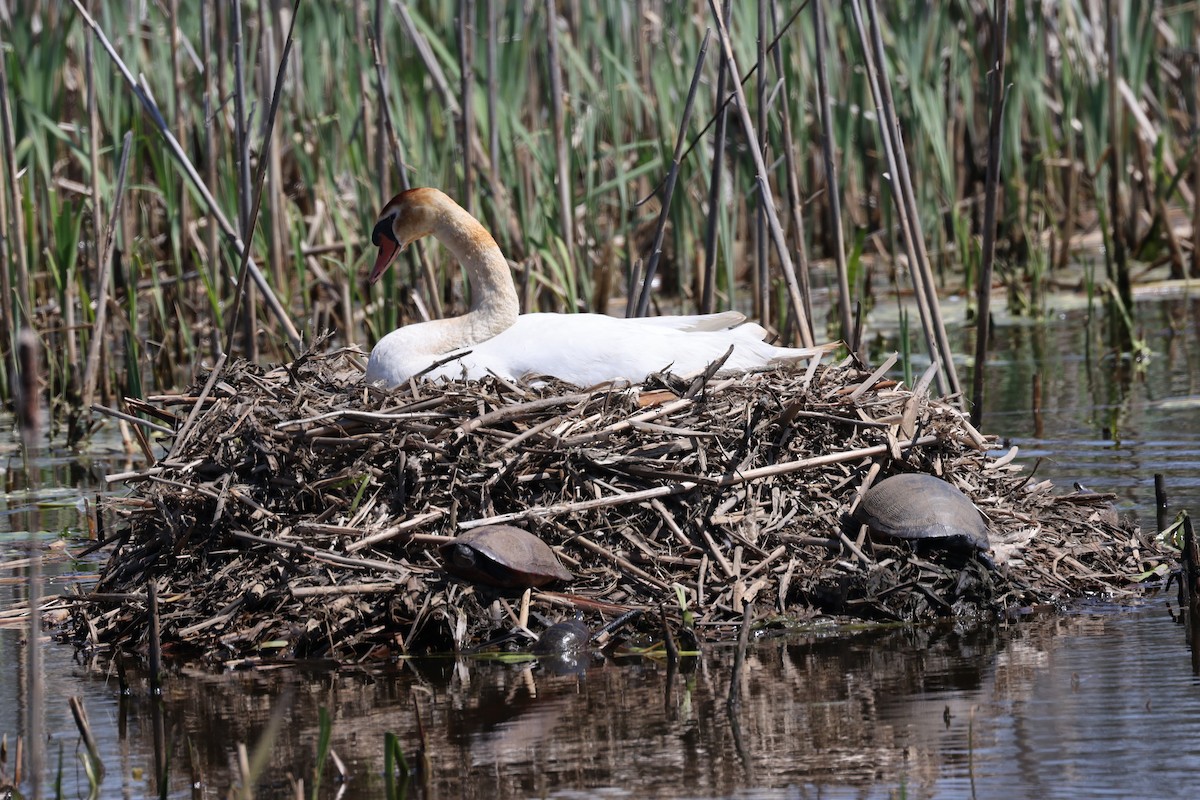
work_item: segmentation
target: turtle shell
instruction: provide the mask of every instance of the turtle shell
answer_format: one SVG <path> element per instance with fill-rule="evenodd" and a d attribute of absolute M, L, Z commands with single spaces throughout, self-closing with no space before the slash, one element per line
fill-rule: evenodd
<path fill-rule="evenodd" d="M 919 473 L 908 473 L 891 476 L 877 483 L 866 492 L 854 513 L 854 518 L 869 527 L 874 534 L 898 539 L 929 541 L 946 547 L 986 551 L 990 547 L 985 520 L 972 501 L 961 491 L 947 482 L 931 475 Z"/>
<path fill-rule="evenodd" d="M 587 649 L 591 640 L 591 630 L 582 622 L 575 619 L 569 619 L 554 624 L 547 628 L 532 648 L 533 652 L 540 655 L 555 655 L 573 653 Z"/>
<path fill-rule="evenodd" d="M 569 580 L 573 577 L 558 561 L 552 549 L 542 540 L 525 530 L 510 525 L 489 525 L 468 531 L 440 547 L 447 571 L 464 579 L 502 588 L 521 588 L 542 586 L 556 580 Z"/>

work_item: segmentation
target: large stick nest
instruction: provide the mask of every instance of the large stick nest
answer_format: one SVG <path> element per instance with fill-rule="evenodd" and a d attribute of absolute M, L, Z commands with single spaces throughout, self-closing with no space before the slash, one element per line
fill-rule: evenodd
<path fill-rule="evenodd" d="M 164 648 L 221 661 L 280 657 L 375 658 L 431 649 L 467 648 L 580 611 L 594 624 L 631 608 L 654 610 L 644 625 L 680 624 L 679 592 L 694 615 L 699 639 L 728 637 L 750 603 L 754 620 L 799 623 L 816 619 L 920 621 L 941 617 L 989 618 L 1088 594 L 1130 590 L 1132 577 L 1167 560 L 1151 541 L 1113 513 L 1105 495 L 1060 493 L 1005 457 L 987 456 L 988 441 L 955 409 L 856 368 L 852 363 L 683 383 L 667 378 L 636 390 L 514 386 L 501 381 L 416 385 L 390 393 L 365 388 L 337 355 L 310 355 L 272 372 L 239 362 L 187 394 L 158 397 L 140 407 L 172 426 L 171 450 L 152 467 L 119 478 L 133 484 L 132 494 L 111 500 L 107 510 L 122 532 L 93 594 L 74 614 L 76 639 L 97 646 L 137 650 L 147 646 L 151 585 L 156 595 Z M 938 475 L 964 490 L 986 517 L 998 569 L 989 570 L 971 555 L 870 541 L 847 517 L 866 482 L 913 470 Z M 437 547 L 450 536 L 488 521 L 519 524 L 552 545 L 575 579 L 529 595 L 468 584 L 445 573 Z"/>

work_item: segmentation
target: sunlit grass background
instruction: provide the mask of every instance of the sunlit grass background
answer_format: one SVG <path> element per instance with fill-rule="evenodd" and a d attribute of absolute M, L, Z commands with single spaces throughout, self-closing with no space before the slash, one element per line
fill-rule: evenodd
<path fill-rule="evenodd" d="M 332 330 L 328 345 L 370 344 L 397 325 L 462 308 L 466 287 L 457 266 L 435 246 L 414 252 L 376 288 L 365 285 L 370 230 L 378 207 L 405 184 L 439 186 L 484 220 L 511 259 L 525 310 L 623 310 L 629 282 L 648 252 L 700 44 L 713 22 L 708 3 L 658 0 L 391 2 L 301 0 L 264 176 L 263 201 L 251 253 L 307 343 Z M 90 339 L 102 336 L 96 400 L 108 403 L 183 383 L 224 348 L 239 257 L 165 146 L 162 135 L 70 1 L 25 0 L 0 22 L 4 61 L 3 330 L 0 334 L 0 397 L 11 398 L 13 336 L 22 323 L 33 324 L 44 343 L 56 420 L 77 408 Z M 1049 275 L 1067 265 L 1075 245 L 1091 243 L 1096 282 L 1115 277 L 1113 230 L 1141 263 L 1167 263 L 1176 278 L 1192 270 L 1197 94 L 1194 4 L 1014 3 L 1010 12 L 997 268 L 1015 309 L 1036 314 Z M 768 121 L 762 138 L 775 201 L 799 255 L 787 188 L 790 162 L 800 189 L 817 340 L 840 337 L 829 265 L 838 247 L 849 255 L 852 304 L 893 280 L 900 248 L 858 36 L 846 6 L 825 3 L 836 186 L 826 186 L 822 161 L 813 13 L 805 3 L 735 3 L 729 28 L 753 117 Z M 268 110 L 293 6 L 283 1 L 92 0 L 96 22 L 154 102 L 228 219 L 245 220 L 267 137 Z M 991 3 L 883 4 L 883 40 L 925 236 L 941 281 L 971 284 L 978 264 L 993 40 Z M 714 307 L 744 309 L 787 335 L 786 302 L 775 258 L 761 287 L 755 265 L 755 171 L 736 115 L 730 114 L 719 203 L 709 208 L 720 44 L 710 44 L 688 128 L 655 297 L 666 310 L 700 308 L 705 265 L 704 233 L 711 214 L 717 229 Z M 95 325 L 103 231 L 115 202 L 115 178 L 125 132 L 133 135 L 103 331 Z M 276 361 L 290 352 L 278 321 L 252 298 L 249 336 L 236 338 L 238 354 Z M 846 242 L 838 242 L 829 223 L 829 201 L 836 194 L 845 213 Z M 780 52 L 754 75 L 760 35 Z M 1123 211 L 1118 229 L 1110 225 L 1114 186 Z"/>

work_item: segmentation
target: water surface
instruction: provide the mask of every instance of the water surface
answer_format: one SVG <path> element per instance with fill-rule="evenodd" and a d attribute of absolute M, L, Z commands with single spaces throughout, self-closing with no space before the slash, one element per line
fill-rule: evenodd
<path fill-rule="evenodd" d="M 1130 609 L 1098 598 L 1065 614 L 1038 614 L 1004 626 L 880 629 L 854 635 L 819 628 L 762 640 L 752 648 L 741 682 L 741 705 L 728 710 L 731 650 L 715 646 L 673 675 L 661 661 L 597 662 L 560 675 L 543 665 L 415 661 L 378 669 L 324 669 L 318 664 L 220 675 L 186 665 L 171 668 L 161 702 L 148 698 L 145 676 L 128 666 L 129 695 L 122 695 L 115 667 L 80 662 L 70 647 L 45 644 L 50 774 L 61 774 L 65 797 L 87 796 L 79 737 L 65 698 L 79 695 L 87 708 L 106 770 L 101 797 L 158 797 L 155 753 L 169 753 L 168 797 L 226 798 L 235 782 L 236 743 L 255 747 L 274 712 L 286 715 L 257 798 L 295 797 L 288 775 L 304 777 L 311 789 L 321 707 L 332 715 L 333 747 L 347 768 L 346 797 L 385 797 L 382 771 L 384 732 L 394 732 L 414 764 L 421 749 L 420 716 L 430 768 L 411 796 L 450 797 L 922 798 L 927 797 L 1195 797 L 1200 791 L 1200 686 L 1168 595 L 1157 593 Z M 1119 509 L 1154 525 L 1153 474 L 1164 473 L 1174 507 L 1200 509 L 1200 301 L 1171 298 L 1140 304 L 1139 332 L 1151 355 L 1135 362 L 1108 352 L 1078 311 L 1040 326 L 1008 324 L 997 329 L 983 429 L 1015 445 L 1040 476 L 1117 494 Z M 28 488 L 16 453 L 0 451 L 0 561 L 22 558 L 27 531 L 34 530 L 50 557 L 48 593 L 59 592 L 88 577 L 97 561 L 74 562 L 59 554 L 81 549 L 88 530 L 84 501 L 93 501 L 104 473 L 129 469 L 101 446 L 86 460 L 58 451 L 40 460 L 38 487 Z M 24 726 L 23 632 L 0 621 L 0 733 L 13 738 Z M 24 600 L 20 570 L 0 570 L 0 613 Z M 333 767 L 327 767 L 320 797 L 335 797 Z"/>

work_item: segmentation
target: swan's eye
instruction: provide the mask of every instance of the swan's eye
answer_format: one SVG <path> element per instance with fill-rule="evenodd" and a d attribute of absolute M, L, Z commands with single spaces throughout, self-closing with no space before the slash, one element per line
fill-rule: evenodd
<path fill-rule="evenodd" d="M 385 237 L 390 240 L 398 246 L 400 244 L 394 233 L 392 226 L 394 221 L 394 217 L 390 215 L 378 221 L 372 232 L 371 240 L 373 245 L 378 247 L 381 243 L 381 237 Z"/>

